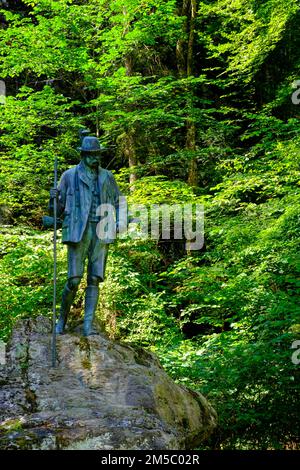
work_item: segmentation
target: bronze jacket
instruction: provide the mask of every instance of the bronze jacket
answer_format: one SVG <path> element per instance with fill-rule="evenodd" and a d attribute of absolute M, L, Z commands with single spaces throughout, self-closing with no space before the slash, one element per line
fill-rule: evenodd
<path fill-rule="evenodd" d="M 80 242 L 87 224 L 92 201 L 92 192 L 90 186 L 91 182 L 86 173 L 83 160 L 76 166 L 71 168 L 64 172 L 60 180 L 58 187 L 57 215 L 63 219 L 62 224 L 62 243 L 76 243 Z M 105 236 L 100 237 L 103 243 L 111 243 L 115 241 L 115 236 L 110 236 L 116 233 L 116 228 L 118 227 L 119 219 L 120 200 L 124 199 L 111 172 L 103 168 L 99 167 L 98 174 L 98 182 L 100 193 L 100 206 L 110 204 L 115 212 L 114 217 L 114 227 L 109 227 Z M 53 211 L 53 200 L 50 200 L 49 209 L 51 214 Z"/>

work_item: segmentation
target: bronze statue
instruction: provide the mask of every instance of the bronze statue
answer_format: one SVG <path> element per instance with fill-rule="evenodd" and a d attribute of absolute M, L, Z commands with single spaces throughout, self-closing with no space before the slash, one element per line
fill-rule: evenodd
<path fill-rule="evenodd" d="M 100 220 L 99 207 L 103 204 L 110 204 L 115 209 L 115 234 L 118 230 L 119 218 L 119 204 L 121 193 L 111 172 L 101 167 L 101 155 L 106 150 L 95 136 L 85 136 L 82 140 L 80 149 L 81 155 L 80 163 L 64 172 L 61 178 L 57 189 L 51 189 L 49 206 L 50 214 L 53 213 L 53 202 L 55 197 L 57 201 L 57 216 L 62 219 L 62 242 L 67 245 L 68 253 L 68 278 L 63 291 L 59 319 L 56 325 L 56 334 L 63 334 L 69 313 L 84 272 L 84 267 L 87 259 L 87 286 L 85 294 L 85 302 L 83 332 L 84 336 L 89 336 L 98 333 L 93 327 L 94 315 L 97 307 L 99 292 L 99 283 L 104 280 L 109 244 L 113 242 L 116 238 L 99 237 L 97 226 Z"/>

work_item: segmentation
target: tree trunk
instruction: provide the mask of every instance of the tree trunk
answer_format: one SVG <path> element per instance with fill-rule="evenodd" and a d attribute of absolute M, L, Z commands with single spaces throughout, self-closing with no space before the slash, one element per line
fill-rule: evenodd
<path fill-rule="evenodd" d="M 195 151 L 196 149 L 196 129 L 195 122 L 190 119 L 189 119 L 187 123 L 187 130 L 186 147 L 188 150 Z M 198 182 L 198 169 L 197 162 L 195 158 L 191 158 L 190 163 L 189 161 L 188 178 L 188 184 L 191 186 L 197 186 Z"/>
<path fill-rule="evenodd" d="M 190 0 L 190 11 L 189 32 L 188 42 L 187 55 L 187 75 L 188 77 L 192 75 L 193 75 L 193 60 L 194 44 L 195 28 L 196 24 L 197 5 L 197 1 L 195 0 Z"/>
<path fill-rule="evenodd" d="M 189 33 L 187 53 L 187 77 L 192 76 L 193 74 L 193 61 L 194 43 L 195 29 L 197 6 L 197 0 L 190 0 L 190 14 Z M 186 148 L 192 151 L 196 151 L 196 128 L 195 123 L 193 119 L 188 119 L 187 124 L 187 129 Z M 196 158 L 192 158 L 189 163 L 188 176 L 188 183 L 192 186 L 197 186 L 198 182 L 198 173 L 197 162 Z M 191 96 L 191 101 L 190 106 L 192 109 L 193 103 L 193 99 Z"/>
<path fill-rule="evenodd" d="M 130 183 L 130 191 L 134 191 L 134 182 L 138 179 L 134 169 L 137 164 L 137 159 L 135 147 L 134 133 L 133 129 L 129 129 L 125 134 L 124 143 L 124 154 L 127 158 L 130 171 L 129 181 Z M 124 59 L 124 63 L 126 71 L 126 75 L 130 77 L 133 75 L 133 59 L 131 54 L 126 54 Z M 125 35 L 128 31 L 128 24 L 126 24 L 124 28 L 123 35 Z M 125 7 L 123 9 L 123 14 L 126 18 L 127 14 L 127 11 Z"/>
<path fill-rule="evenodd" d="M 181 78 L 193 76 L 193 59 L 194 47 L 195 27 L 197 8 L 197 0 L 183 0 L 182 7 L 179 15 L 186 17 L 183 27 L 183 38 L 179 39 L 176 46 L 176 53 L 178 73 Z M 194 120 L 190 117 L 192 112 L 193 102 L 193 97 L 191 96 L 188 101 L 187 106 L 191 111 L 188 113 L 187 122 L 186 145 L 186 150 L 196 151 L 196 128 Z M 197 162 L 195 158 L 191 158 L 188 169 L 188 184 L 195 187 L 198 183 L 197 168 Z"/>
<path fill-rule="evenodd" d="M 190 0 L 183 0 L 182 7 L 180 12 L 180 16 L 183 16 L 187 18 L 184 22 L 183 27 L 183 37 L 178 40 L 176 46 L 176 51 L 177 67 L 179 75 L 181 78 L 186 77 L 186 40 L 185 35 L 187 34 L 188 30 L 188 23 L 187 19 L 188 15 L 188 9 Z"/>
<path fill-rule="evenodd" d="M 130 172 L 129 180 L 130 184 L 130 190 L 134 192 L 134 183 L 137 179 L 137 176 L 135 172 L 135 168 L 137 164 L 137 157 L 135 148 L 134 129 L 130 129 L 125 133 L 124 146 L 124 153 L 128 161 Z M 126 56 L 125 60 L 126 74 L 131 77 L 132 74 L 132 62 L 131 57 Z"/>
<path fill-rule="evenodd" d="M 130 183 L 130 191 L 134 191 L 134 183 L 137 179 L 137 176 L 135 172 L 135 168 L 137 164 L 137 160 L 135 148 L 135 143 L 134 136 L 132 132 L 133 131 L 128 131 L 128 132 L 124 138 L 124 154 L 127 158 L 130 171 L 129 181 Z"/>

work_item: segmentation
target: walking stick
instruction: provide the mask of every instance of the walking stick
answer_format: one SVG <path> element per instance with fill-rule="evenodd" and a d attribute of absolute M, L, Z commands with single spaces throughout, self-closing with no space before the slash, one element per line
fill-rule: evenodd
<path fill-rule="evenodd" d="M 53 259 L 54 263 L 53 276 L 53 307 L 52 328 L 52 367 L 56 367 L 56 289 L 57 267 L 57 196 L 56 192 L 57 188 L 57 157 L 55 157 L 54 166 L 54 186 L 55 194 L 53 204 L 54 225 L 53 248 Z"/>

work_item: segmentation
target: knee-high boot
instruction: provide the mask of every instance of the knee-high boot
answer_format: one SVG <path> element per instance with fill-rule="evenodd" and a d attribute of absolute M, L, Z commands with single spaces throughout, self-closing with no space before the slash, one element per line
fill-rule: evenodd
<path fill-rule="evenodd" d="M 60 316 L 58 321 L 56 325 L 56 333 L 59 334 L 63 334 L 69 312 L 76 295 L 77 291 L 77 288 L 72 289 L 72 290 L 68 288 L 68 283 L 66 283 L 62 295 L 62 299 L 60 311 Z"/>
<path fill-rule="evenodd" d="M 84 316 L 83 335 L 88 336 L 98 334 L 98 333 L 93 327 L 93 323 L 94 317 L 98 302 L 99 292 L 99 286 L 90 285 L 86 287 L 85 300 L 85 311 Z"/>

